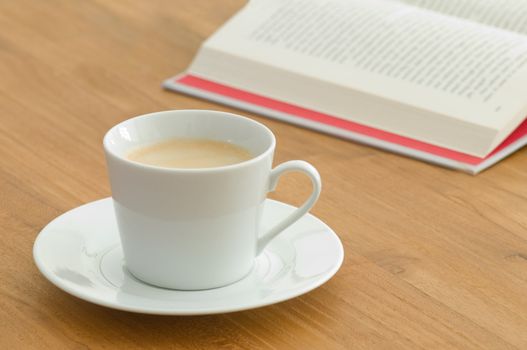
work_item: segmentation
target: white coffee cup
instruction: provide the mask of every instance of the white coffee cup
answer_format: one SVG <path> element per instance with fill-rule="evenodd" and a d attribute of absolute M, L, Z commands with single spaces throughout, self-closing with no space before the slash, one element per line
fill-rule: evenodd
<path fill-rule="evenodd" d="M 307 162 L 297 160 L 285 162 L 272 169 L 272 164 L 275 147 L 275 137 L 269 129 L 256 121 L 229 113 L 203 110 L 180 110 L 152 113 L 127 120 L 110 129 L 104 137 L 104 144 L 115 212 L 127 269 L 137 278 L 149 284 L 172 289 L 193 290 L 214 288 L 232 283 L 242 278 L 250 272 L 255 258 L 273 238 L 306 213 L 317 201 L 321 188 L 320 177 L 316 169 Z M 127 159 L 127 155 L 132 149 L 173 138 L 196 138 L 231 142 L 248 150 L 254 155 L 252 159 L 235 164 L 211 168 L 189 169 L 165 168 L 143 164 Z M 290 171 L 299 171 L 309 175 L 313 185 L 312 194 L 302 206 L 267 232 L 260 232 L 260 220 L 264 201 L 268 192 L 274 191 L 280 175 Z"/>

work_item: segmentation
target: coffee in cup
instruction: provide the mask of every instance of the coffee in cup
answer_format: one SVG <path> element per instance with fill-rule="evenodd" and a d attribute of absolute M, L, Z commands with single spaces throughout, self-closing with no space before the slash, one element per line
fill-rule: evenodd
<path fill-rule="evenodd" d="M 256 258 L 271 240 L 309 211 L 318 198 L 321 188 L 320 177 L 315 168 L 306 162 L 297 160 L 286 162 L 272 168 L 276 140 L 272 132 L 265 126 L 251 119 L 228 113 L 202 110 L 181 110 L 153 113 L 126 120 L 110 129 L 104 137 L 104 145 L 115 213 L 127 270 L 141 281 L 160 287 L 185 290 L 208 289 L 227 285 L 241 279 L 251 271 Z M 277 223 L 265 223 L 270 229 L 263 232 L 261 218 L 267 194 L 275 189 L 281 175 L 291 171 L 300 171 L 311 179 L 313 191 L 303 205 Z M 170 158 L 177 153 L 187 160 Z M 197 153 L 208 155 L 198 162 Z"/>

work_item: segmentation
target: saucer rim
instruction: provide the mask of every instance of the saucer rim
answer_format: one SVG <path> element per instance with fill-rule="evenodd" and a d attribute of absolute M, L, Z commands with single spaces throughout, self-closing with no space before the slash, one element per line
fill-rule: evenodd
<path fill-rule="evenodd" d="M 112 201 L 112 197 L 107 197 L 101 199 L 89 202 L 71 209 L 57 216 L 41 229 L 35 240 L 32 251 L 35 264 L 42 275 L 55 286 L 61 290 L 75 297 L 91 303 L 113 309 L 130 312 L 155 315 L 178 316 L 209 315 L 235 312 L 259 308 L 283 302 L 303 295 L 321 286 L 334 276 L 342 266 L 344 259 L 344 250 L 342 242 L 336 233 L 324 222 L 312 214 L 308 212 L 300 220 L 306 216 L 310 216 L 317 220 L 319 224 L 323 225 L 332 235 L 337 245 L 338 253 L 333 267 L 324 273 L 324 276 L 303 288 L 294 290 L 294 292 L 283 295 L 274 299 L 269 299 L 262 302 L 249 303 L 238 307 L 207 307 L 202 309 L 198 308 L 185 310 L 181 310 L 151 307 L 144 307 L 127 305 L 123 305 L 114 301 L 108 301 L 100 297 L 94 297 L 88 293 L 70 287 L 64 283 L 54 274 L 46 268 L 44 263 L 39 256 L 40 242 L 44 239 L 49 226 L 60 219 L 65 215 L 73 211 L 101 202 L 108 201 Z M 274 199 L 266 198 L 265 200 L 281 206 L 285 206 L 291 209 L 297 209 L 294 206 Z M 231 286 L 232 284 L 214 289 L 219 290 Z M 187 293 L 202 292 L 203 291 L 183 291 Z M 174 292 L 183 292 L 180 290 L 174 290 Z"/>

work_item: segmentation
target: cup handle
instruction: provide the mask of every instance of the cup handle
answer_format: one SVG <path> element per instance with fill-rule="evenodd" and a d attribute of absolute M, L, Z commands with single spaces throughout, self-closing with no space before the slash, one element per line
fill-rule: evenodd
<path fill-rule="evenodd" d="M 258 239 L 257 246 L 257 256 L 261 253 L 267 244 L 280 233 L 285 229 L 298 220 L 311 209 L 316 202 L 321 192 L 321 181 L 319 173 L 312 165 L 307 162 L 299 160 L 295 160 L 291 161 L 288 161 L 279 165 L 272 170 L 270 174 L 269 187 L 269 192 L 275 191 L 279 179 L 283 174 L 294 171 L 298 171 L 308 175 L 312 183 L 312 192 L 309 198 L 304 202 L 302 206 L 298 208 L 288 216 L 269 230 Z"/>

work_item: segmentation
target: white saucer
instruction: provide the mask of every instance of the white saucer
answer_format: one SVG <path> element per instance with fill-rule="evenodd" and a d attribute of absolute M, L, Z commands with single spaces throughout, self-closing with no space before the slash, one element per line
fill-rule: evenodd
<path fill-rule="evenodd" d="M 132 276 L 124 266 L 111 198 L 107 198 L 81 206 L 63 214 L 47 225 L 40 233 L 35 242 L 33 252 L 35 261 L 42 274 L 56 286 L 77 297 L 106 307 L 141 313 L 175 315 L 189 315 L 222 313 L 249 309 L 277 303 L 301 295 L 323 284 L 337 272 L 343 261 L 343 247 L 337 235 L 324 223 L 309 213 L 272 241 L 257 259 L 253 271 L 243 280 L 222 288 L 199 291 L 181 291 L 159 288 L 143 283 Z M 262 222 L 271 225 L 296 208 L 268 198 L 265 203 L 265 208 Z"/>

